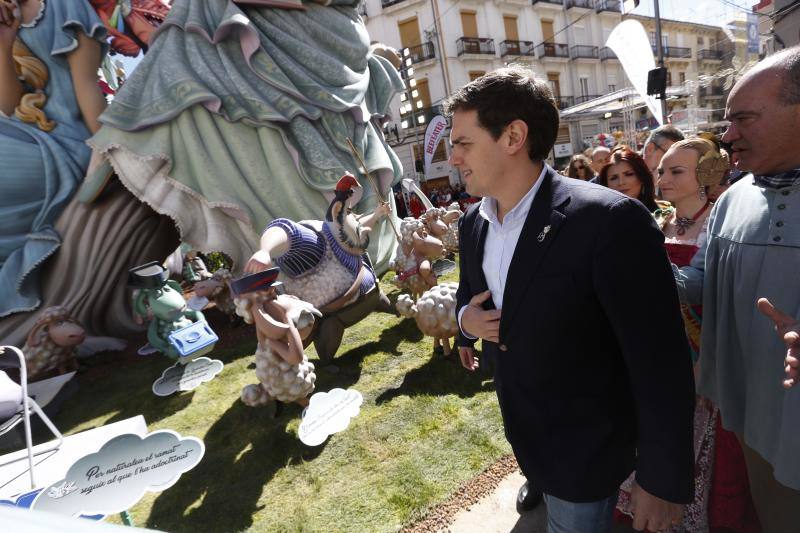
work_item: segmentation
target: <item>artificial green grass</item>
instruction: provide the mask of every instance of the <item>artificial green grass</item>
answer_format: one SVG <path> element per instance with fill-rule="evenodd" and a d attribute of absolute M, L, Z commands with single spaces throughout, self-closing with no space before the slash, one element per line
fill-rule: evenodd
<path fill-rule="evenodd" d="M 310 531 L 341 532 L 395 531 L 419 518 L 427 508 L 442 501 L 458 487 L 510 450 L 503 436 L 502 424 L 492 383 L 483 376 L 465 371 L 460 365 L 432 355 L 432 339 L 422 337 L 413 320 L 375 312 L 347 331 L 334 363 L 340 370 L 334 374 L 322 368 L 312 347 L 306 351 L 317 366 L 316 391 L 327 391 L 336 387 L 357 389 L 365 398 L 360 413 L 345 431 L 334 435 L 317 448 L 303 445 L 297 437 L 301 407 L 291 404 L 279 418 L 272 418 L 273 406 L 250 408 L 239 401 L 241 387 L 258 381 L 252 368 L 255 336 L 246 334 L 224 346 L 220 343 L 210 357 L 221 359 L 226 366 L 218 377 L 192 391 L 161 398 L 152 394 L 150 385 L 171 362 L 162 356 L 118 362 L 113 355 L 103 356 L 90 371 L 80 376 L 80 390 L 65 404 L 56 422 L 62 431 L 73 433 L 140 414 L 144 415 L 149 430 L 168 429 L 203 439 L 207 450 L 200 464 L 163 493 L 148 493 L 131 511 L 136 524 L 168 531 Z M 393 302 L 398 294 L 386 274 L 381 286 Z"/>

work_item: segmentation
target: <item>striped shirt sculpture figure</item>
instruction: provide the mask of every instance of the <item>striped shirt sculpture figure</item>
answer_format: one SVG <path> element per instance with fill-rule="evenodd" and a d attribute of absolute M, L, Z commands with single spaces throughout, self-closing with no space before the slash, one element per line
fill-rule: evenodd
<path fill-rule="evenodd" d="M 389 309 L 388 299 L 381 293 L 366 250 L 369 244 L 369 234 L 374 224 L 389 212 L 388 204 L 381 204 L 370 214 L 357 216 L 350 212 L 349 202 L 359 184 L 352 174 L 345 174 L 338 182 L 324 221 L 313 220 L 296 222 L 283 218 L 278 218 L 269 224 L 261 238 L 260 250 L 253 255 L 244 269 L 248 272 L 256 272 L 275 265 L 281 269 L 280 277 L 286 293 L 307 302 L 322 312 L 323 316 L 308 341 L 312 340 L 322 361 L 330 361 L 338 349 L 345 329 L 362 319 L 379 305 L 384 309 Z"/>

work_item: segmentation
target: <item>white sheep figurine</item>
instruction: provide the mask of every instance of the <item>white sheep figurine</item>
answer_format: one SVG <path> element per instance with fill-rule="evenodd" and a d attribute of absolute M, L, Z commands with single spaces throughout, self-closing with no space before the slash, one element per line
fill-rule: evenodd
<path fill-rule="evenodd" d="M 456 336 L 458 329 L 456 314 L 456 292 L 459 284 L 452 282 L 446 282 L 435 286 L 423 293 L 416 302 L 407 294 L 401 294 L 397 300 L 396 307 L 401 316 L 414 318 L 419 328 L 423 334 L 434 338 L 434 352 L 442 351 L 448 359 L 451 353 L 450 339 Z"/>
<path fill-rule="evenodd" d="M 308 397 L 313 391 L 316 378 L 314 367 L 303 352 L 302 340 L 308 337 L 318 316 L 322 314 L 310 304 L 290 295 L 275 295 L 274 287 L 267 290 L 244 294 L 234 299 L 237 314 L 249 324 L 255 323 L 259 341 L 255 355 L 256 373 L 259 383 L 248 385 L 242 390 L 241 399 L 246 405 L 255 406 L 277 401 L 276 416 L 280 411 L 282 402 L 295 402 L 303 406 L 308 405 Z"/>
<path fill-rule="evenodd" d="M 454 201 L 446 208 L 431 207 L 420 217 L 429 233 L 442 241 L 447 254 L 454 254 L 458 252 L 459 241 L 458 230 L 459 219 L 463 214 L 458 203 Z"/>
<path fill-rule="evenodd" d="M 28 335 L 26 343 L 22 350 L 26 358 L 28 378 L 33 381 L 51 370 L 56 370 L 61 374 L 77 369 L 78 365 L 76 360 L 77 348 L 86 338 L 86 333 L 84 329 L 71 315 L 65 307 L 55 306 L 44 309 Z"/>
<path fill-rule="evenodd" d="M 230 289 L 229 283 L 233 278 L 231 273 L 228 269 L 220 268 L 207 280 L 198 281 L 194 286 L 194 290 L 196 297 L 205 298 L 214 303 L 217 309 L 230 317 L 236 317 L 236 309 Z"/>
<path fill-rule="evenodd" d="M 428 233 L 423 220 L 407 217 L 400 222 L 401 241 L 390 267 L 397 273 L 393 281 L 400 289 L 408 291 L 414 299 L 437 283 L 437 277 L 433 269 L 433 261 L 446 255 L 441 240 Z"/>

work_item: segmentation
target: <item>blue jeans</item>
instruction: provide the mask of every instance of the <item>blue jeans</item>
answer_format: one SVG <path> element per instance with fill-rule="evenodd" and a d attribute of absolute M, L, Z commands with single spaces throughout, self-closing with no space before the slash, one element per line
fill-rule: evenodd
<path fill-rule="evenodd" d="M 556 498 L 547 494 L 542 495 L 547 507 L 547 533 L 610 533 L 613 517 L 613 511 L 617 503 L 618 493 L 614 493 L 611 497 L 599 501 L 584 503 L 576 503 Z"/>

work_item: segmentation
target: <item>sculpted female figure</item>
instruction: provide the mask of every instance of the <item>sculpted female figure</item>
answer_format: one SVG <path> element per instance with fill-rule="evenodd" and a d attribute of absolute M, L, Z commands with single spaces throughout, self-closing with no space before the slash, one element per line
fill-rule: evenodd
<path fill-rule="evenodd" d="M 99 120 L 104 125 L 89 141 L 103 165 L 93 166 L 75 197 L 91 202 L 85 205 L 74 200 L 57 223 L 63 227 L 64 245 L 47 267 L 54 275 L 43 276 L 46 305 L 67 305 L 92 334 L 121 335 L 133 329 L 124 283 L 129 267 L 154 260 L 163 261 L 183 240 L 197 250 L 225 252 L 241 266 L 258 247 L 263 222 L 282 217 L 299 220 L 317 217 L 329 204 L 337 181 L 346 169 L 355 168 L 366 186 L 363 198 L 354 198 L 358 211 L 369 211 L 379 203 L 346 142 L 349 137 L 362 155 L 367 168 L 385 192 L 402 174 L 399 160 L 386 143 L 381 131 L 392 97 L 404 87 L 394 64 L 371 42 L 358 12 L 358 0 L 255 2 L 227 0 L 174 0 L 168 17 L 154 34 L 148 52 Z M 394 236 L 388 224 L 380 223 L 373 232 L 369 253 L 376 270 L 383 271 L 394 251 Z M 29 329 L 31 316 L 0 318 L 0 340 L 15 341 L 16 332 Z M 60 0 L 59 4 L 85 4 L 87 0 Z M 119 179 L 107 180 L 112 165 Z"/>
<path fill-rule="evenodd" d="M 105 52 L 106 29 L 86 0 L 1 0 L 0 5 L 0 113 L 0 244 L 0 317 L 16 312 L 33 310 L 40 304 L 39 267 L 61 244 L 61 236 L 54 228 L 55 221 L 76 191 L 90 161 L 90 150 L 84 141 L 100 128 L 98 118 L 106 103 L 97 85 L 97 71 Z"/>

